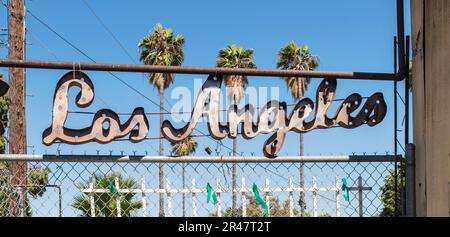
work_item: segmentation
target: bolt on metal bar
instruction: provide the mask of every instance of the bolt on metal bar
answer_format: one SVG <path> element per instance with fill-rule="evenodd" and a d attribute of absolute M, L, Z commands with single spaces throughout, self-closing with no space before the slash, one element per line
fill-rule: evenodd
<path fill-rule="evenodd" d="M 236 157 L 232 156 L 197 156 L 181 157 L 159 156 L 143 156 L 135 155 L 131 156 L 113 155 L 43 155 L 21 154 L 0 154 L 0 161 L 16 161 L 39 162 L 93 162 L 106 163 L 110 162 L 119 163 L 158 163 L 162 162 L 169 163 L 279 163 L 316 162 L 393 162 L 402 159 L 402 156 L 386 155 L 354 155 L 332 156 L 281 156 L 274 159 L 270 159 L 262 156 L 240 156 Z"/>
<path fill-rule="evenodd" d="M 31 60 L 27 61 L 21 60 L 16 60 L 4 59 L 0 61 L 0 67 L 15 67 L 26 68 L 49 69 L 77 70 L 104 71 L 131 72 L 156 73 L 194 74 L 213 75 L 237 75 L 254 76 L 277 77 L 299 77 L 322 78 L 356 79 L 367 80 L 384 80 L 391 81 L 395 79 L 395 74 L 389 73 L 346 72 L 332 71 L 307 71 L 291 70 L 269 69 L 255 69 L 233 68 L 200 67 L 178 66 L 139 65 L 133 64 L 112 64 L 100 63 L 78 62 L 42 61 Z"/>

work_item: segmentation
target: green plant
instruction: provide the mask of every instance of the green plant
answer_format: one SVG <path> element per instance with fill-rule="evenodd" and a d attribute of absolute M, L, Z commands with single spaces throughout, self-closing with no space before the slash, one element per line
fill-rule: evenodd
<path fill-rule="evenodd" d="M 398 169 L 397 180 L 397 189 L 395 189 L 395 170 L 393 169 L 389 170 L 389 174 L 385 176 L 384 180 L 384 184 L 381 188 L 381 194 L 380 198 L 384 206 L 380 214 L 381 217 L 390 217 L 399 216 L 401 213 L 401 209 L 399 203 L 398 203 L 401 198 L 400 194 L 404 184 L 404 175 L 402 175 L 403 170 L 401 167 Z M 395 210 L 395 200 L 397 197 L 397 213 Z"/>
<path fill-rule="evenodd" d="M 283 204 L 280 204 L 279 199 L 275 197 L 270 197 L 270 217 L 289 217 L 289 200 L 285 200 Z M 251 195 L 247 195 L 246 212 L 246 217 L 264 217 L 265 213 L 264 209 L 262 209 L 260 205 L 257 204 L 255 197 Z M 233 216 L 231 208 L 228 208 L 223 212 L 222 216 L 227 217 L 231 217 Z M 242 217 L 242 206 L 238 207 L 236 216 Z M 294 208 L 294 216 L 298 216 L 299 210 Z M 218 213 L 211 213 L 211 216 L 216 216 Z"/>
<path fill-rule="evenodd" d="M 33 167 L 28 170 L 28 178 L 27 183 L 28 189 L 27 189 L 29 194 L 31 195 L 35 198 L 37 197 L 41 197 L 46 191 L 46 186 L 48 183 L 48 176 L 51 172 L 51 170 L 47 167 L 35 166 L 37 167 Z"/>
<path fill-rule="evenodd" d="M 198 144 L 196 140 L 192 137 L 190 136 L 179 142 L 171 142 L 172 148 L 172 154 L 175 156 L 187 156 L 195 152 L 197 148 Z"/>
<path fill-rule="evenodd" d="M 245 49 L 239 46 L 235 45 L 230 45 L 221 49 L 219 52 L 216 63 L 217 67 L 228 68 L 256 68 L 256 64 L 254 62 L 254 53 L 253 49 Z M 228 75 L 223 78 L 228 91 L 228 98 L 230 103 L 234 103 L 238 104 L 243 97 L 245 88 L 248 84 L 247 76 L 237 75 Z"/>
<path fill-rule="evenodd" d="M 9 93 L 4 94 L 6 95 L 0 97 L 0 121 L 2 124 L 4 128 L 6 128 L 8 124 L 8 114 L 10 102 Z M 4 154 L 6 150 L 6 141 L 5 136 L 3 133 L 0 137 L 0 154 Z M 0 74 L 0 78 L 3 78 L 3 76 L 4 75 Z"/>
<path fill-rule="evenodd" d="M 3 216 L 8 216 L 9 208 L 9 197 L 11 193 L 8 187 L 10 186 L 9 182 L 9 178 L 10 174 L 8 168 L 8 162 L 0 162 L 0 216 L 5 217 Z M 0 120 L 6 129 L 8 122 L 9 98 L 8 93 L 4 96 L 0 97 Z M 4 154 L 6 150 L 6 140 L 3 133 L 0 137 L 0 154 Z M 2 74 L 0 74 L 0 78 L 4 78 Z"/>
<path fill-rule="evenodd" d="M 110 192 L 106 193 L 94 193 L 95 216 L 100 217 L 117 217 L 117 212 L 116 193 Z M 91 177 L 94 183 L 94 188 L 101 189 L 109 189 L 109 182 L 113 182 L 117 176 L 121 189 L 134 189 L 138 188 L 138 185 L 134 179 L 130 177 L 125 179 L 120 173 L 114 172 L 110 174 L 95 174 Z M 134 201 L 135 193 L 121 193 L 120 197 L 121 217 L 132 217 L 135 211 L 142 207 L 142 203 L 138 201 Z M 90 217 L 91 215 L 91 206 L 89 196 L 83 193 L 82 195 L 76 196 L 71 206 L 77 209 L 81 212 L 81 216 Z M 76 186 L 79 188 L 89 188 L 89 182 L 83 182 Z"/>

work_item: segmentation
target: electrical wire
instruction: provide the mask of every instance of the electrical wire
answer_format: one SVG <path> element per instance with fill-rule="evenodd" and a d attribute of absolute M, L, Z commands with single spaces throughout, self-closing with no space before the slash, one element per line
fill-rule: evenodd
<path fill-rule="evenodd" d="M 151 115 L 170 114 L 192 114 L 193 112 L 186 111 L 183 111 L 179 112 L 145 112 L 146 115 Z M 97 112 L 89 111 L 68 111 L 68 113 L 77 114 L 87 114 L 91 115 L 96 113 Z M 132 113 L 128 112 L 115 112 L 119 115 L 132 115 Z M 286 106 L 291 107 L 295 106 L 298 104 L 289 104 Z M 226 112 L 229 110 L 225 109 L 222 109 L 218 111 L 221 112 Z M 336 99 L 332 101 L 342 101 L 346 99 L 344 99 Z M 263 108 L 261 107 L 255 107 L 256 110 Z M 362 99 L 366 99 L 369 97 L 362 97 Z"/>
<path fill-rule="evenodd" d="M 108 27 L 100 17 L 96 13 L 94 9 L 90 6 L 86 0 L 82 0 L 82 1 L 85 5 L 95 17 L 97 20 L 102 26 L 111 36 L 114 40 L 119 46 L 122 50 L 129 58 L 133 63 L 137 64 L 137 63 L 134 59 L 129 52 L 118 39 L 115 35 Z"/>
<path fill-rule="evenodd" d="M 28 9 L 27 8 L 26 12 L 49 30 L 66 43 L 78 52 L 93 62 L 96 63 L 96 61 L 86 53 L 78 47 L 72 43 L 46 23 L 41 19 L 34 14 Z M 158 107 L 160 107 L 159 104 L 154 101 L 122 79 L 113 73 L 111 72 L 107 72 L 111 75 L 118 80 L 127 87 L 144 98 L 149 101 L 153 104 Z M 209 137 L 211 140 L 232 151 L 233 149 L 227 146 L 226 146 L 221 142 L 216 140 L 211 137 Z M 196 128 L 193 128 L 197 131 L 203 135 L 207 135 L 205 133 L 201 131 Z M 159 108 L 167 112 L 169 112 L 168 110 L 164 108 Z"/>

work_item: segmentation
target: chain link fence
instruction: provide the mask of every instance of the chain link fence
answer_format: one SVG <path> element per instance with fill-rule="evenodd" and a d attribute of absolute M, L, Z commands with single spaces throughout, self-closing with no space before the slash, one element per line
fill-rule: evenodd
<path fill-rule="evenodd" d="M 61 216 L 65 217 L 82 216 L 122 217 L 131 216 L 243 216 L 262 216 L 266 215 L 279 217 L 300 216 L 379 216 L 384 207 L 381 195 L 386 178 L 394 168 L 396 158 L 391 156 L 354 157 L 350 156 L 336 157 L 304 157 L 301 163 L 299 157 L 277 157 L 275 162 L 266 158 L 243 158 L 232 161 L 223 157 L 197 159 L 166 157 L 157 160 L 128 157 L 107 159 L 84 156 L 72 158 L 57 156 L 52 157 L 25 155 L 20 161 L 27 161 L 26 182 L 13 184 L 14 171 L 10 167 L 13 159 L 0 158 L 0 216 L 23 216 L 44 217 Z M 254 187 L 268 207 L 264 209 L 257 200 Z M 347 182 L 349 197 L 346 201 L 342 182 Z M 163 161 L 163 177 L 161 185 L 159 165 Z M 237 171 L 233 174 L 233 165 Z"/>

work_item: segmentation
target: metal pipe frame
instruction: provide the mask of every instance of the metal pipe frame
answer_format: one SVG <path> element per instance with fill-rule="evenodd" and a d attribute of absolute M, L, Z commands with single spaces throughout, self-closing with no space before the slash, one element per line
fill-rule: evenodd
<path fill-rule="evenodd" d="M 35 187 L 39 187 L 54 188 L 58 189 L 58 203 L 59 213 L 59 217 L 62 217 L 62 194 L 61 185 L 52 184 L 48 184 L 46 185 L 15 185 L 12 187 L 17 188 L 26 188 L 24 189 Z"/>
<path fill-rule="evenodd" d="M 65 162 L 108 163 L 158 163 L 162 162 L 167 163 L 296 163 L 300 162 L 311 163 L 338 162 L 393 162 L 398 161 L 403 158 L 401 156 L 387 155 L 364 155 L 330 156 L 281 156 L 274 159 L 269 159 L 263 156 L 239 156 L 235 157 L 231 156 L 190 156 L 182 157 L 160 156 L 143 156 L 135 155 L 131 156 L 113 155 L 44 155 L 22 154 L 0 154 L 0 162 L 5 161 L 13 162 L 17 161 L 36 162 Z"/>
<path fill-rule="evenodd" d="M 416 198 L 415 177 L 416 173 L 415 172 L 415 145 L 413 144 L 407 144 L 406 149 L 406 153 L 405 176 L 406 174 L 405 181 L 405 194 L 406 192 L 405 199 L 405 215 L 408 217 L 415 217 L 416 215 Z"/>
<path fill-rule="evenodd" d="M 394 156 L 398 156 L 398 126 L 397 122 L 398 118 L 397 103 L 397 84 L 398 80 L 395 80 L 394 83 L 394 137 Z M 398 163 L 396 160 L 394 163 L 394 191 L 395 189 L 394 198 L 394 212 L 396 216 L 398 212 L 398 192 L 397 194 L 398 186 L 398 168 L 397 170 Z M 394 72 L 397 76 L 398 50 L 398 38 L 394 36 Z"/>
<path fill-rule="evenodd" d="M 33 60 L 26 61 L 22 60 L 18 60 L 2 59 L 0 62 L 0 67 L 11 67 L 44 69 L 79 70 L 93 71 L 128 72 L 157 73 L 193 74 L 212 75 L 238 75 L 253 76 L 276 77 L 298 77 L 321 78 L 357 79 L 362 80 L 378 80 L 393 81 L 395 78 L 395 74 L 389 73 L 346 72 L 332 71 L 307 71 L 291 70 L 269 69 L 255 69 L 233 68 L 201 67 L 175 66 L 142 65 L 132 64 L 112 64 L 100 63 L 78 62 L 41 61 Z"/>
<path fill-rule="evenodd" d="M 407 196 L 413 192 L 407 192 L 406 188 L 405 183 L 413 183 L 415 186 L 415 177 L 410 175 L 406 173 L 411 171 L 406 169 L 406 164 L 411 157 L 407 157 L 413 153 L 409 152 L 408 154 L 409 136 L 410 132 L 409 131 L 410 115 L 409 111 L 410 105 L 410 100 L 409 96 L 410 90 L 409 71 L 405 74 L 405 86 L 404 90 L 405 104 L 405 108 L 404 139 L 405 155 L 405 159 L 402 163 L 401 176 L 406 178 L 400 180 L 402 200 L 403 214 L 406 215 L 410 211 L 411 206 L 407 202 L 411 199 L 415 199 Z M 405 46 L 405 62 L 408 63 L 408 71 L 409 69 L 410 51 L 410 36 L 406 36 L 405 41 L 406 39 Z M 412 179 L 407 181 L 406 179 Z"/>
<path fill-rule="evenodd" d="M 403 72 L 404 68 L 405 62 L 405 46 L 404 42 L 405 38 L 404 27 L 404 0 L 398 0 L 396 1 L 397 19 L 397 26 L 398 46 L 400 72 Z M 403 75 L 403 73 L 399 74 Z"/>

